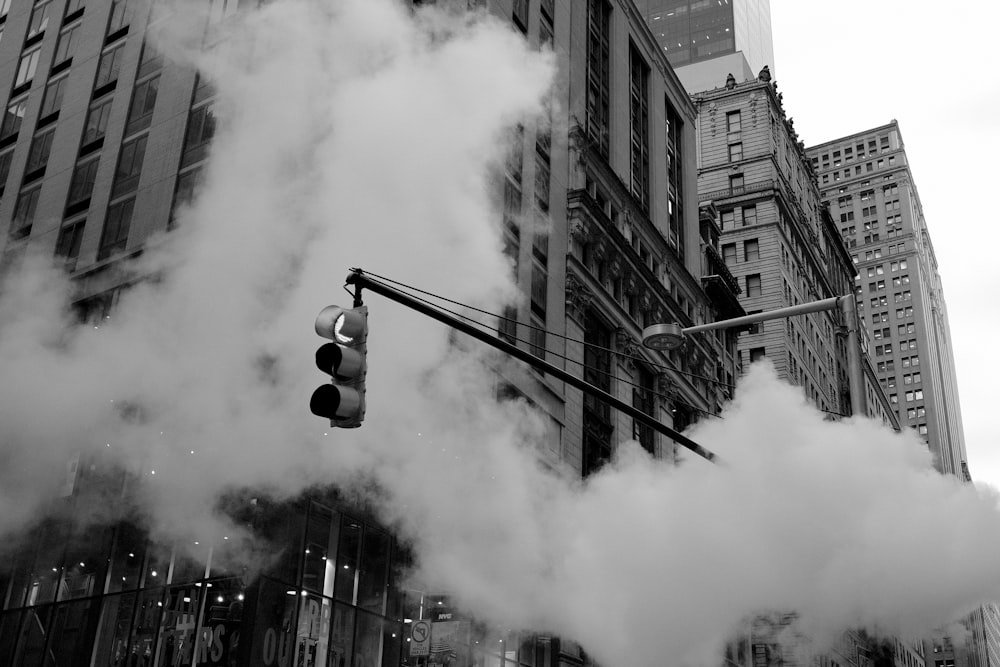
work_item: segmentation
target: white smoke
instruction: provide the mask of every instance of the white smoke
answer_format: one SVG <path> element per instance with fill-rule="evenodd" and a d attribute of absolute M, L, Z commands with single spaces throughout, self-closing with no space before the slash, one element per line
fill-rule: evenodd
<path fill-rule="evenodd" d="M 491 357 L 450 346 L 445 327 L 370 295 L 368 414 L 361 430 L 329 430 L 307 411 L 308 395 L 324 379 L 312 365 L 314 315 L 325 305 L 349 300 L 340 288 L 348 267 L 361 266 L 495 311 L 515 295 L 504 254 L 491 176 L 502 159 L 504 134 L 515 122 L 534 119 L 555 73 L 553 56 L 532 51 L 500 20 L 428 10 L 415 17 L 389 0 L 285 0 L 243 15 L 209 51 L 193 49 L 184 30 L 161 24 L 161 49 L 170 57 L 192 62 L 216 84 L 221 119 L 201 195 L 170 234 L 152 247 L 137 270 L 161 276 L 126 293 L 111 320 L 96 328 L 72 328 L 65 315 L 69 286 L 33 261 L 4 285 L 0 314 L 0 534 L 13 532 L 35 518 L 62 485 L 66 465 L 80 449 L 101 449 L 141 476 L 140 497 L 155 535 L 188 542 L 233 534 L 236 528 L 213 510 L 222 494 L 248 486 L 289 498 L 314 485 L 375 480 L 384 517 L 415 545 L 419 578 L 473 614 L 505 627 L 551 631 L 576 640 L 604 664 L 709 663 L 746 620 L 759 612 L 796 610 L 808 630 L 821 633 L 859 624 L 914 636 L 1000 594 L 996 497 L 932 472 L 925 448 L 912 435 L 896 435 L 867 422 L 829 423 L 765 367 L 754 367 L 724 418 L 699 425 L 691 437 L 723 457 L 721 467 L 696 460 L 674 468 L 624 443 L 618 462 L 585 482 L 541 464 L 537 451 L 546 446 L 546 421 L 521 402 L 497 403 Z"/>

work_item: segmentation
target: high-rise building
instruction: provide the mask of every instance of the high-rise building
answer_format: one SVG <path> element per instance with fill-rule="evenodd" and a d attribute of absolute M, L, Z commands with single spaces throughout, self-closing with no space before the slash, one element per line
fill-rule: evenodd
<path fill-rule="evenodd" d="M 510 22 L 533 46 L 552 45 L 567 85 L 555 88 L 554 121 L 515 127 L 506 166 L 496 179 L 507 251 L 526 298 L 498 324 L 497 335 L 573 372 L 678 431 L 730 398 L 738 371 L 735 331 L 697 337 L 683 353 L 649 351 L 639 344 L 643 325 L 666 321 L 688 326 L 740 315 L 739 287 L 721 259 L 716 224 L 699 209 L 695 108 L 643 20 L 629 3 L 493 0 L 479 3 Z M 94 485 L 112 485 L 125 505 L 134 486 L 112 460 L 79 460 L 52 517 L 36 526 L 13 553 L 0 553 L 0 664 L 19 667 L 44 663 L 100 666 L 127 664 L 291 664 L 292 656 L 311 656 L 309 664 L 401 664 L 405 624 L 441 601 L 401 590 L 398 575 L 406 554 L 369 514 L 324 491 L 275 507 L 249 490 L 238 508 L 241 523 L 272 542 L 289 546 L 285 556 L 252 581 L 213 562 L 208 549 L 182 551 L 150 542 L 142 527 L 127 520 L 77 533 L 66 520 Z M 118 270 L 122 260 L 142 252 L 152 237 L 173 231 L 175 208 L 197 194 L 217 124 L 215 88 L 196 72 L 161 57 L 145 37 L 162 17 L 147 3 L 118 0 L 44 0 L 16 3 L 0 1 L 0 82 L 10 83 L 0 135 L 0 219 L 10 223 L 0 242 L 0 266 L 13 270 L 29 249 L 52 255 L 74 280 L 81 319 L 106 318 L 137 277 Z M 608 461 L 621 441 L 634 439 L 657 457 L 674 458 L 675 442 L 578 391 L 529 373 L 498 383 L 498 394 L 525 396 L 549 415 L 553 424 L 550 455 L 586 476 Z M 505 636 L 507 652 L 485 658 L 487 663 L 533 665 L 580 664 L 580 650 L 553 637 Z M 258 3 L 241 0 L 211 0 L 205 31 Z"/>
<path fill-rule="evenodd" d="M 996 667 L 1000 666 L 1000 607 L 995 603 L 989 603 L 983 606 L 983 612 L 984 630 L 986 649 L 986 663 L 988 667 Z"/>
<path fill-rule="evenodd" d="M 931 448 L 938 471 L 967 479 L 967 469 L 964 436 L 946 304 L 933 245 L 896 120 L 888 124 L 811 147 L 807 150 L 818 176 L 822 200 L 828 204 L 859 273 L 855 283 L 859 313 L 867 324 L 870 347 L 878 376 L 902 425 L 915 429 Z"/>
<path fill-rule="evenodd" d="M 821 199 L 812 166 L 783 108 L 780 98 L 765 69 L 758 80 L 730 84 L 696 94 L 693 98 L 699 112 L 699 197 L 703 203 L 710 202 L 720 212 L 722 257 L 743 288 L 740 301 L 749 314 L 852 294 L 855 268 Z M 846 343 L 840 312 L 828 311 L 759 323 L 740 337 L 739 350 L 744 365 L 765 357 L 772 362 L 781 378 L 800 386 L 818 409 L 847 416 L 851 409 Z M 867 414 L 892 424 L 896 420 L 869 364 L 865 363 Z"/>
<path fill-rule="evenodd" d="M 768 66 L 774 75 L 774 63 L 769 0 L 634 0 L 645 17 L 655 37 L 687 90 L 696 92 L 722 86 L 730 73 L 739 81 L 752 80 L 763 67 Z"/>
<path fill-rule="evenodd" d="M 818 176 L 823 201 L 828 204 L 859 273 L 855 285 L 859 315 L 866 324 L 869 349 L 875 362 L 876 373 L 902 426 L 914 429 L 930 448 L 937 471 L 970 482 L 946 303 L 934 250 L 897 121 L 827 142 L 807 149 Z M 955 645 L 945 634 L 926 641 L 929 665 L 932 658 L 934 667 L 980 667 L 987 660 L 988 636 L 984 627 L 984 609 L 978 609 L 962 621 L 968 629 L 968 641 Z"/>

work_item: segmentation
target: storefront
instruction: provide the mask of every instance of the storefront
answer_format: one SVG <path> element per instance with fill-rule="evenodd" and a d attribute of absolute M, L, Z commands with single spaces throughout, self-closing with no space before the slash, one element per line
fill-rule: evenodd
<path fill-rule="evenodd" d="M 483 666 L 518 665 L 542 667 L 552 664 L 554 640 L 495 632 L 447 610 L 446 599 L 399 587 L 399 575 L 409 560 L 390 533 L 358 514 L 345 512 L 334 503 L 302 502 L 266 509 L 254 506 L 248 524 L 270 544 L 281 545 L 279 556 L 269 558 L 259 575 L 233 565 L 232 559 L 219 557 L 222 551 L 194 543 L 183 557 L 179 549 L 164 549 L 148 542 L 144 533 L 129 523 L 77 533 L 53 520 L 38 528 L 15 556 L 0 561 L 0 665 L 15 667 L 316 667 Z M 423 619 L 434 629 L 438 651 L 410 651 L 412 623 Z M 439 638 L 448 636 L 447 649 Z"/>

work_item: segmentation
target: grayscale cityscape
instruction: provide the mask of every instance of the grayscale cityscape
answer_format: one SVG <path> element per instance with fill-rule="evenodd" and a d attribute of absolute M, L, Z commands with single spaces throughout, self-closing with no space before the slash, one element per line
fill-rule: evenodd
<path fill-rule="evenodd" d="M 875 124 L 809 146 L 786 108 L 803 92 L 781 85 L 770 0 L 0 0 L 0 81 L 9 84 L 0 133 L 0 389 L 0 667 L 616 667 L 1000 667 L 1000 494 L 975 480 L 966 447 L 954 342 L 933 238 L 945 221 L 926 218 L 906 147 L 906 108 Z"/>

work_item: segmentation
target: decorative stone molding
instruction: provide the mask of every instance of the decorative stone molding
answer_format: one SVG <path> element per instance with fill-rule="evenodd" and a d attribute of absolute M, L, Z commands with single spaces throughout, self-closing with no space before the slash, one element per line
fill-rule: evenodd
<path fill-rule="evenodd" d="M 758 105 L 761 96 L 757 92 L 753 92 L 748 98 L 748 103 L 750 111 L 751 121 L 753 127 L 756 127 L 758 123 Z"/>
<path fill-rule="evenodd" d="M 618 327 L 615 332 L 616 336 L 616 344 L 620 352 L 624 355 L 627 366 L 632 370 L 635 366 L 635 361 L 634 357 L 638 357 L 641 351 L 641 347 L 638 343 L 628 332 L 624 327 Z"/>
<path fill-rule="evenodd" d="M 608 251 L 608 245 L 603 238 L 597 238 L 593 243 L 592 254 L 596 262 L 600 263 L 607 257 Z"/>
<path fill-rule="evenodd" d="M 577 217 L 570 219 L 569 228 L 569 234 L 572 240 L 584 245 L 590 241 L 594 233 L 592 226 L 587 220 Z"/>
<path fill-rule="evenodd" d="M 679 395 L 678 389 L 667 373 L 659 373 L 657 376 L 657 391 L 661 401 L 667 404 L 666 407 L 669 408 Z"/>
<path fill-rule="evenodd" d="M 594 297 L 591 291 L 574 273 L 568 272 L 566 276 L 565 299 L 567 310 L 567 314 L 581 323 L 585 313 L 589 307 Z"/>
<path fill-rule="evenodd" d="M 639 297 L 639 306 L 641 311 L 648 314 L 654 303 L 652 294 L 648 288 L 644 284 Z"/>

